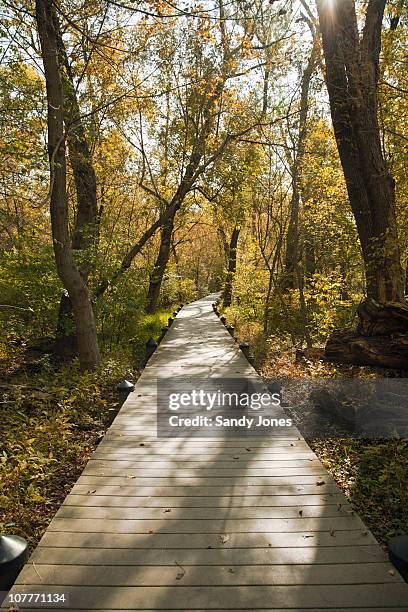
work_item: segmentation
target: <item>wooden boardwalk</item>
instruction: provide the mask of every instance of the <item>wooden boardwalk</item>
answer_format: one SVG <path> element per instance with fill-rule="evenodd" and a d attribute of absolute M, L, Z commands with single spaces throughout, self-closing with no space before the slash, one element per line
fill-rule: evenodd
<path fill-rule="evenodd" d="M 239 377 L 255 374 L 212 310 L 210 297 L 184 307 L 142 376 L 51 524 L 16 583 L 15 592 L 67 594 L 66 608 L 74 610 L 209 610 L 315 612 L 326 610 L 347 612 L 388 611 L 408 612 L 408 586 L 386 559 L 377 542 L 351 508 L 323 466 L 295 429 L 271 438 L 219 439 L 156 439 L 156 376 Z M 26 611 L 34 606 L 19 606 Z"/>

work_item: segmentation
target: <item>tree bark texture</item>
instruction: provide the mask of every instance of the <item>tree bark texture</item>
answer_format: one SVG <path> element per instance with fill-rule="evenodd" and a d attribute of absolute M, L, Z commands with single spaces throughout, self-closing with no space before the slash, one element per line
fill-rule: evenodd
<path fill-rule="evenodd" d="M 400 301 L 404 299 L 402 275 L 397 230 L 395 206 L 395 183 L 383 155 L 377 114 L 378 106 L 378 91 L 379 57 L 381 46 L 381 28 L 386 0 L 369 0 L 362 35 L 359 34 L 354 0 L 317 0 L 317 4 L 326 68 L 326 80 L 336 141 L 346 182 L 349 199 L 356 222 L 364 260 L 367 291 L 367 296 L 379 302 Z"/>
<path fill-rule="evenodd" d="M 149 285 L 145 309 L 147 313 L 153 313 L 156 309 L 158 304 L 162 282 L 170 256 L 171 246 L 171 240 L 174 226 L 174 222 L 176 211 L 175 211 L 173 216 L 170 216 L 162 226 L 159 251 L 154 268 L 150 276 Z"/>
<path fill-rule="evenodd" d="M 297 149 L 294 155 L 291 163 L 292 193 L 289 208 L 289 221 L 286 240 L 286 244 L 283 281 L 282 286 L 284 290 L 295 288 L 297 279 L 297 266 L 300 258 L 299 249 L 299 213 L 301 197 L 301 171 L 304 155 L 306 135 L 310 82 L 317 62 L 318 52 L 318 37 L 315 33 L 311 53 L 301 79 L 301 91 L 298 134 L 297 139 Z"/>
<path fill-rule="evenodd" d="M 50 165 L 50 207 L 53 244 L 57 271 L 72 303 L 76 330 L 78 351 L 82 369 L 88 369 L 96 366 L 100 360 L 93 309 L 88 289 L 75 261 L 73 254 L 69 232 L 68 213 L 68 204 L 66 186 L 66 165 L 64 120 L 63 89 L 60 74 L 57 45 L 57 35 L 54 24 L 52 0 L 36 0 L 36 19 L 40 41 L 45 74 L 48 109 L 47 121 L 48 129 L 48 146 Z"/>
<path fill-rule="evenodd" d="M 223 294 L 222 298 L 223 306 L 227 307 L 231 306 L 233 293 L 234 280 L 236 271 L 237 253 L 237 248 L 240 231 L 240 227 L 236 226 L 233 230 L 231 236 L 228 252 L 228 265 Z"/>

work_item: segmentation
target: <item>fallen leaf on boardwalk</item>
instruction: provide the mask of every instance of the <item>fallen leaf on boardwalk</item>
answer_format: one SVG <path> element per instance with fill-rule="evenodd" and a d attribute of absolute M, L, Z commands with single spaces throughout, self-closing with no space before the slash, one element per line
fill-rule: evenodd
<path fill-rule="evenodd" d="M 171 508 L 166 508 L 162 511 L 165 513 L 167 513 L 171 512 Z"/>
<path fill-rule="evenodd" d="M 309 538 L 313 538 L 315 536 L 311 535 L 304 535 L 303 538 L 305 539 Z"/>
<path fill-rule="evenodd" d="M 127 477 L 128 479 L 132 479 L 137 478 L 135 477 L 137 476 L 128 474 Z"/>
<path fill-rule="evenodd" d="M 208 548 L 206 549 L 212 549 L 212 546 L 210 545 L 206 547 Z"/>
<path fill-rule="evenodd" d="M 140 443 L 139 446 L 145 446 L 145 444 L 144 443 Z"/>
<path fill-rule="evenodd" d="M 228 569 L 229 573 L 234 574 L 234 570 L 231 568 Z"/>
<path fill-rule="evenodd" d="M 303 510 L 299 510 L 298 514 L 299 512 L 299 516 L 301 516 L 302 518 L 303 514 Z"/>
<path fill-rule="evenodd" d="M 147 533 L 152 534 L 155 532 L 153 530 L 148 530 L 150 531 Z"/>
<path fill-rule="evenodd" d="M 87 491 L 88 496 L 89 495 L 92 494 L 96 492 L 96 490 L 91 490 Z"/>
<path fill-rule="evenodd" d="M 389 575 L 391 576 L 395 576 L 395 571 L 392 569 L 391 568 L 388 572 Z"/>
<path fill-rule="evenodd" d="M 253 451 L 252 450 L 251 448 L 246 448 L 245 450 L 249 452 Z"/>
<path fill-rule="evenodd" d="M 330 536 L 335 537 L 336 534 L 335 529 L 331 528 L 329 534 L 330 532 Z"/>
<path fill-rule="evenodd" d="M 239 456 L 234 456 L 233 459 L 239 459 Z"/>
<path fill-rule="evenodd" d="M 317 481 L 316 484 L 317 486 L 321 486 L 325 484 L 325 481 L 323 480 L 321 481 Z"/>
<path fill-rule="evenodd" d="M 337 510 L 340 511 L 342 506 L 341 502 L 340 504 L 339 502 L 337 505 Z"/>
<path fill-rule="evenodd" d="M 180 573 L 179 571 L 176 576 L 176 580 L 179 580 L 183 578 L 186 572 L 186 571 L 176 560 L 175 563 L 180 569 Z"/>
<path fill-rule="evenodd" d="M 220 542 L 223 544 L 227 543 L 229 539 L 229 536 L 227 535 L 221 535 L 220 538 Z"/>

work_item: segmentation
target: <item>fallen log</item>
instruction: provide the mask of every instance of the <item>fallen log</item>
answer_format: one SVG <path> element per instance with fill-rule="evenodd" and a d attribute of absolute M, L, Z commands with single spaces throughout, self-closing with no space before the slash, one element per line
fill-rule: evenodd
<path fill-rule="evenodd" d="M 380 335 L 366 336 L 352 329 L 334 331 L 326 343 L 325 352 L 325 356 L 328 361 L 339 363 L 346 363 L 354 365 L 367 365 L 408 370 L 408 333 L 401 333 L 390 335 Z"/>
<path fill-rule="evenodd" d="M 357 327 L 357 332 L 361 335 L 365 336 L 388 335 L 396 333 L 408 333 L 408 303 L 404 303 L 390 302 L 381 304 L 370 298 L 367 298 L 362 301 L 357 310 L 359 321 Z"/>

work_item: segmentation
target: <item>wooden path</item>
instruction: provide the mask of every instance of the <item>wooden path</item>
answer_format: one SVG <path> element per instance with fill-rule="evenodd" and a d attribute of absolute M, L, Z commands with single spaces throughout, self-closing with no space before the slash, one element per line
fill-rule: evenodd
<path fill-rule="evenodd" d="M 51 524 L 16 583 L 15 591 L 31 593 L 67 593 L 69 610 L 176 610 L 317 612 L 325 610 L 349 612 L 388 611 L 408 612 L 408 586 L 386 559 L 377 542 L 351 508 L 313 452 L 295 429 L 271 438 L 219 439 L 156 439 L 156 377 L 188 375 L 231 377 L 254 375 L 253 370 L 211 309 L 212 296 L 184 307 L 142 376 Z M 19 607 L 26 611 L 34 606 Z"/>

